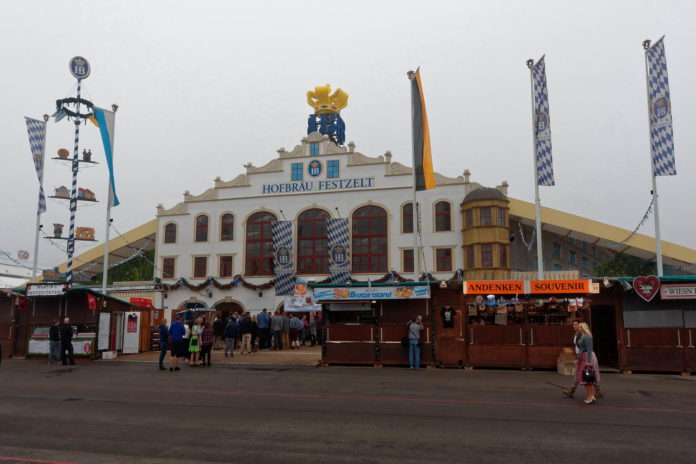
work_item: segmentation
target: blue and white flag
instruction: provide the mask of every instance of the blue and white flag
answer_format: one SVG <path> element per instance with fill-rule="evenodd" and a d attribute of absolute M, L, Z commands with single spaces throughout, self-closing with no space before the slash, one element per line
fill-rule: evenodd
<path fill-rule="evenodd" d="M 535 155 L 537 164 L 537 184 L 543 186 L 551 186 L 555 185 L 552 161 L 552 150 L 549 111 L 549 107 L 544 58 L 543 57 L 533 65 L 532 71 L 535 127 L 536 151 Z"/>
<path fill-rule="evenodd" d="M 46 200 L 43 188 L 43 176 L 46 132 L 47 122 L 25 117 L 31 151 L 36 171 L 40 185 L 38 205 L 37 214 L 41 214 L 46 211 Z"/>
<path fill-rule="evenodd" d="M 349 228 L 348 219 L 343 218 L 327 219 L 327 228 L 329 255 L 329 267 L 331 275 L 331 282 L 335 284 L 344 284 L 350 280 L 351 276 L 350 270 L 349 247 Z"/>
<path fill-rule="evenodd" d="M 115 112 L 96 107 L 94 107 L 94 117 L 101 133 L 106 158 L 109 171 L 109 205 L 114 207 L 120 205 L 116 192 L 114 176 L 113 160 L 113 156 L 115 128 Z"/>
<path fill-rule="evenodd" d="M 674 153 L 671 104 L 664 44 L 663 37 L 647 50 L 646 55 L 648 66 L 648 86 L 650 113 L 650 128 L 651 148 L 653 175 L 658 176 L 676 175 L 676 169 Z"/>
<path fill-rule="evenodd" d="M 273 241 L 274 255 L 275 291 L 277 295 L 294 295 L 294 278 L 292 252 L 292 221 L 276 221 L 271 224 L 271 228 Z"/>

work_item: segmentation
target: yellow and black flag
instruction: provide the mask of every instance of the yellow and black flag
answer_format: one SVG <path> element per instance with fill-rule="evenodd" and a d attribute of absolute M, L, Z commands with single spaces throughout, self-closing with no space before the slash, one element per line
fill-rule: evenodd
<path fill-rule="evenodd" d="M 413 159 L 416 191 L 427 190 L 436 187 L 432 161 L 431 147 L 428 122 L 419 69 L 415 73 L 412 71 L 408 73 L 411 82 L 413 151 Z"/>

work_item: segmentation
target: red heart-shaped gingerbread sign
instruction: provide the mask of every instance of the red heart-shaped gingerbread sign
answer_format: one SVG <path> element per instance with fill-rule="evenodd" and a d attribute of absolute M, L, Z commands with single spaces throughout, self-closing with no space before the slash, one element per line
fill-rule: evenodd
<path fill-rule="evenodd" d="M 640 276 L 633 279 L 633 287 L 637 294 L 647 302 L 650 302 L 658 292 L 660 287 L 660 281 L 658 277 L 654 276 Z"/>

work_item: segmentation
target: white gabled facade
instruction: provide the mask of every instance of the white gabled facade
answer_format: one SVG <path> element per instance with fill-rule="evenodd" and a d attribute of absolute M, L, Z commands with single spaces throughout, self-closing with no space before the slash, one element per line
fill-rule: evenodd
<path fill-rule="evenodd" d="M 184 201 L 168 209 L 158 205 L 156 261 L 158 268 L 155 273 L 166 284 L 172 284 L 182 277 L 192 284 L 200 284 L 210 275 L 222 283 L 230 282 L 233 276 L 241 274 L 247 282 L 258 285 L 268 282 L 273 276 L 245 276 L 246 224 L 249 216 L 261 211 L 271 212 L 280 220 L 293 220 L 294 261 L 297 266 L 297 218 L 304 211 L 311 208 L 324 209 L 332 219 L 338 217 L 351 218 L 356 209 L 371 204 L 383 208 L 387 214 L 388 242 L 386 271 L 370 274 L 352 272 L 354 277 L 363 280 L 380 278 L 391 269 L 412 278 L 412 273 L 403 272 L 402 249 L 413 249 L 413 234 L 402 232 L 402 206 L 412 201 L 412 169 L 392 160 L 391 152 L 374 158 L 356 152 L 353 142 L 342 148 L 317 132 L 306 136 L 292 151 L 278 150 L 278 156 L 259 168 L 247 163 L 244 173 L 227 182 L 217 177 L 214 186 L 199 195 L 184 193 Z M 462 268 L 460 204 L 466 193 L 479 185 L 468 183 L 468 171 L 462 176 L 451 178 L 436 174 L 437 188 L 417 193 L 423 225 L 423 239 L 426 269 L 438 278 L 449 278 L 456 269 Z M 223 302 L 235 303 L 245 310 L 255 312 L 264 308 L 273 309 L 282 303 L 283 298 L 276 296 L 273 288 L 264 290 L 261 295 L 254 289 L 239 286 L 224 290 L 212 287 L 197 292 L 184 287 L 168 292 L 161 304 L 171 310 L 193 301 L 213 307 Z M 435 204 L 440 201 L 449 202 L 450 227 L 448 231 L 435 232 Z M 440 272 L 436 268 L 434 249 L 451 248 L 452 261 L 448 270 Z M 208 215 L 208 240 L 200 243 L 194 240 L 196 219 L 201 215 Z M 228 213 L 234 216 L 233 240 L 220 240 L 221 218 Z M 206 276 L 194 276 L 194 261 L 195 257 L 207 257 Z M 222 256 L 232 256 L 231 276 L 220 276 L 220 260 Z M 176 225 L 176 239 L 174 243 L 165 243 L 167 224 Z M 313 176 L 309 174 L 308 165 L 316 160 L 321 164 L 320 174 Z M 309 275 L 298 274 L 302 279 L 323 281 L 329 274 Z M 162 275 L 166 262 L 171 272 L 172 257 L 174 264 L 172 279 Z M 296 179 L 301 166 L 303 180 L 293 180 L 293 165 Z M 332 170 L 333 178 L 328 177 L 330 163 Z"/>

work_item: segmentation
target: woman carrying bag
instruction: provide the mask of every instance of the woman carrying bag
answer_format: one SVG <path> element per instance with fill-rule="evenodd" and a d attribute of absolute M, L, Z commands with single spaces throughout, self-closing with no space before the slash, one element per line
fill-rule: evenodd
<path fill-rule="evenodd" d="M 587 323 L 581 322 L 579 325 L 579 332 L 582 333 L 577 345 L 580 354 L 576 366 L 576 381 L 585 387 L 586 395 L 585 404 L 595 404 L 594 385 L 599 383 L 600 379 L 599 369 L 597 359 L 593 352 L 593 341 L 592 334 Z"/>

